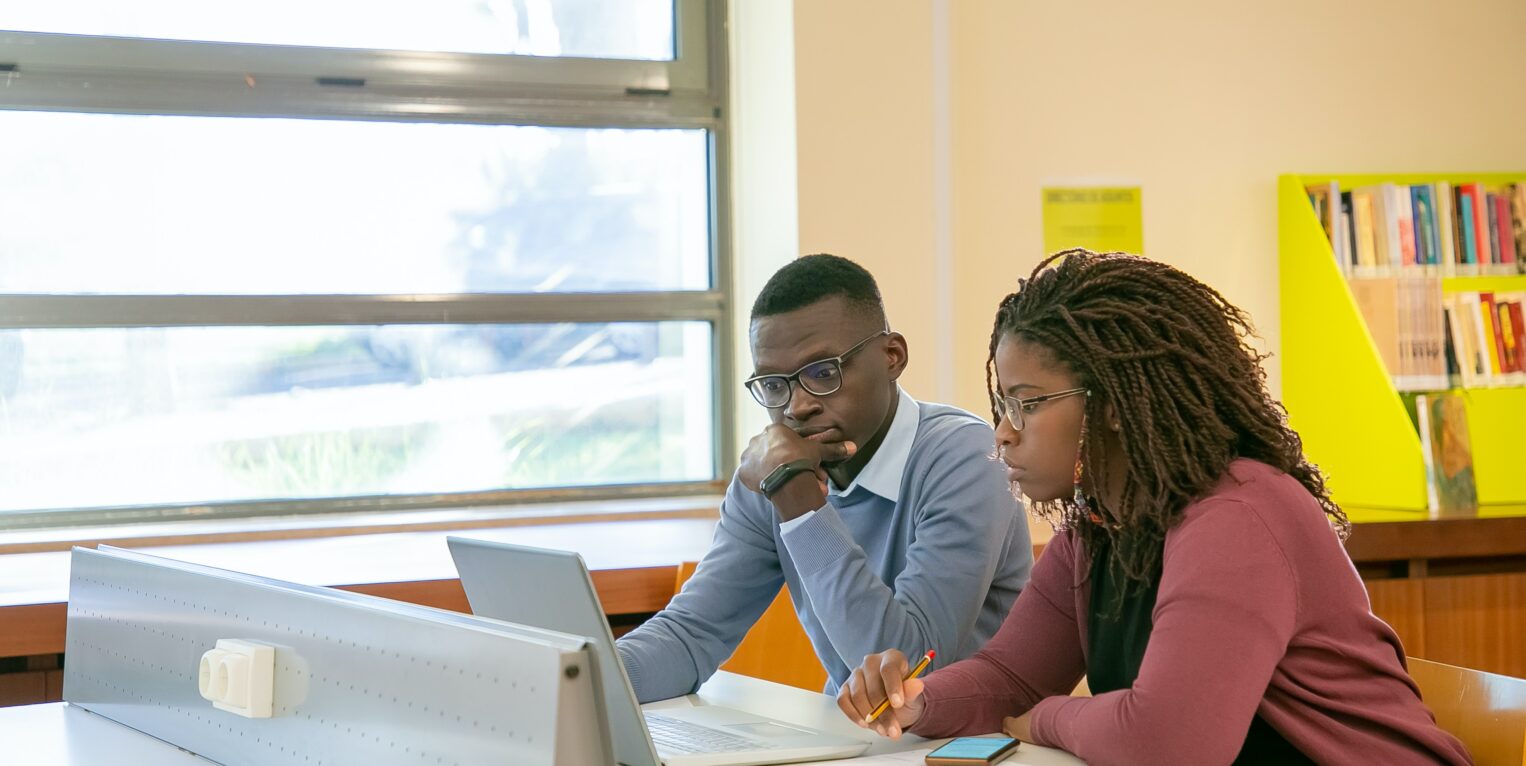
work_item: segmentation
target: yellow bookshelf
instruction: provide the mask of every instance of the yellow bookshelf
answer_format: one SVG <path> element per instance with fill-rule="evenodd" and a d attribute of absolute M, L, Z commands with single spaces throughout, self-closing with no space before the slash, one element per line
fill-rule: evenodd
<path fill-rule="evenodd" d="M 1292 425 L 1302 435 L 1306 454 L 1326 472 L 1336 502 L 1356 508 L 1420 511 L 1426 508 L 1424 465 L 1419 437 L 1336 263 L 1332 249 L 1306 195 L 1305 185 L 1338 181 L 1342 190 L 1381 183 L 1414 184 L 1437 182 L 1499 184 L 1526 181 L 1526 173 L 1487 174 L 1285 175 L 1279 179 L 1279 256 L 1283 399 Z M 1526 504 L 1526 388 L 1467 389 L 1466 402 L 1480 505 Z M 1526 276 L 1449 277 L 1443 281 L 1443 291 L 1526 291 Z"/>

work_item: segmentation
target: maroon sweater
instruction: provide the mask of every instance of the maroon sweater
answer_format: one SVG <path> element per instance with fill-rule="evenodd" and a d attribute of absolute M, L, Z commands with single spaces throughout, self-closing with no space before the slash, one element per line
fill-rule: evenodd
<path fill-rule="evenodd" d="M 1066 696 L 1086 671 L 1089 563 L 1073 533 L 1058 534 L 1049 545 L 1003 626 L 981 652 L 926 677 L 926 711 L 911 731 L 930 738 L 1000 731 L 1003 717 L 1030 711 L 1035 742 L 1065 749 L 1093 764 L 1228 764 L 1238 755 L 1253 717 L 1258 714 L 1300 750 L 1322 764 L 1472 763 L 1462 743 L 1436 725 L 1406 670 L 1403 650 L 1394 631 L 1371 613 L 1365 588 L 1316 501 L 1295 479 L 1262 463 L 1241 459 L 1213 491 L 1187 507 L 1183 519 L 1166 534 L 1153 630 L 1134 686 L 1088 698 Z"/>

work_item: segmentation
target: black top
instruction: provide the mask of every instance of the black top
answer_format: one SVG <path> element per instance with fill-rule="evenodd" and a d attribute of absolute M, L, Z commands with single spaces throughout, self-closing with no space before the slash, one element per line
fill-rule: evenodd
<path fill-rule="evenodd" d="M 1128 580 L 1112 550 L 1113 542 L 1110 535 L 1101 540 L 1093 553 L 1090 572 L 1091 592 L 1088 619 L 1087 681 L 1093 695 L 1132 687 L 1141 666 L 1153 626 L 1152 613 L 1157 597 L 1160 579 L 1159 563 L 1147 583 Z M 1310 764 L 1314 763 L 1258 715 L 1253 718 L 1241 750 L 1233 763 L 1239 766 L 1258 764 Z M 1125 537 L 1118 542 L 1119 546 L 1134 544 L 1133 539 Z"/>

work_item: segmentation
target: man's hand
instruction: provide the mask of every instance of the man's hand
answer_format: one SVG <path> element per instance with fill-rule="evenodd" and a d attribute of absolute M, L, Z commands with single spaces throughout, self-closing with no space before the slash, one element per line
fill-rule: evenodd
<path fill-rule="evenodd" d="M 801 436 L 786 426 L 777 423 L 770 425 L 752 439 L 741 457 L 738 475 L 743 485 L 752 491 L 759 492 L 762 479 L 780 465 L 797 460 L 810 460 L 815 468 L 813 474 L 799 474 L 777 491 L 771 499 L 783 519 L 787 521 L 820 507 L 826 502 L 826 474 L 821 465 L 846 460 L 858 450 L 853 442 L 824 442 Z"/>

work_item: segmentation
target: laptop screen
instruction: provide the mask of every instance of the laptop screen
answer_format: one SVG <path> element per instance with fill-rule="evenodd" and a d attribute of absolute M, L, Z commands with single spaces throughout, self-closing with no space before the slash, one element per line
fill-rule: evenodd
<path fill-rule="evenodd" d="M 584 562 L 577 553 L 448 536 L 447 543 L 474 615 L 587 637 L 593 645 L 616 761 L 627 766 L 658 766 L 659 762 L 634 694 L 614 645 L 613 637 Z"/>

